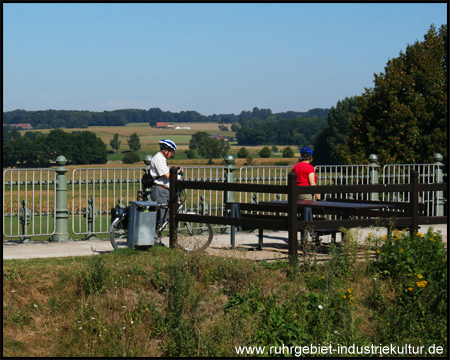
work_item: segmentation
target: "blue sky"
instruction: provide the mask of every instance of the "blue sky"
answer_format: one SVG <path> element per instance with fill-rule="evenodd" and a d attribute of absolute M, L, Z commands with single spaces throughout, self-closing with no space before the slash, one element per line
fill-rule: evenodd
<path fill-rule="evenodd" d="M 313 108 L 330 108 L 344 98 L 362 94 L 366 88 L 373 87 L 374 73 L 383 72 L 387 62 L 416 41 L 421 41 L 433 22 L 437 28 L 447 23 L 447 3 L 309 3 L 287 4 L 265 3 L 199 4 L 115 3 L 106 4 L 84 3 L 38 4 L 3 3 L 3 111 L 20 110 L 80 110 L 99 111 L 132 108 L 147 109 L 155 107 L 174 112 L 194 110 L 204 115 L 234 113 L 257 108 L 270 108 L 274 113 L 288 111 L 306 111 Z"/>

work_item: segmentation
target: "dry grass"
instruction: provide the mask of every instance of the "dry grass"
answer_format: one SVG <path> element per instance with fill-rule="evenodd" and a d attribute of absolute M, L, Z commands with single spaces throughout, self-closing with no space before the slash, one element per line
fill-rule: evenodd
<path fill-rule="evenodd" d="M 328 261 L 308 266 L 290 266 L 283 260 L 271 262 L 230 259 L 198 253 L 188 254 L 166 248 L 156 247 L 146 252 L 127 250 L 91 257 L 5 261 L 3 268 L 3 357 L 162 357 L 219 357 L 236 356 L 235 346 L 250 345 L 268 345 L 276 341 L 289 345 L 336 343 L 346 345 L 404 343 L 444 345 L 447 313 L 445 283 L 439 280 L 445 275 L 446 264 L 438 255 L 430 267 L 437 266 L 436 273 L 426 272 L 431 284 L 417 298 L 411 299 L 402 295 L 409 280 L 391 278 L 379 272 L 378 263 L 368 257 L 359 261 L 360 249 L 348 242 L 342 247 L 331 252 Z M 404 308 L 405 300 L 412 312 L 419 305 L 422 310 L 404 322 L 402 317 L 392 319 Z M 429 306 L 430 298 L 438 307 Z M 436 294 L 440 294 L 440 303 L 436 303 Z M 422 331 L 418 324 L 427 328 Z M 428 240 L 425 244 L 436 244 Z"/>

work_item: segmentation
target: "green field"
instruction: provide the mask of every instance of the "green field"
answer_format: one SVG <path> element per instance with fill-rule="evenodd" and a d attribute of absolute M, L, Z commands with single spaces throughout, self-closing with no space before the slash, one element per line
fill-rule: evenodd
<path fill-rule="evenodd" d="M 173 123 L 173 126 L 190 127 L 192 129 L 178 129 L 172 128 L 159 129 L 150 127 L 147 123 L 131 123 L 120 127 L 104 126 L 95 126 L 81 129 L 63 129 L 68 132 L 77 131 L 90 131 L 94 133 L 107 145 L 108 155 L 108 161 L 118 161 L 122 159 L 125 153 L 131 151 L 128 145 L 127 141 L 133 133 L 137 133 L 140 138 L 141 148 L 138 152 L 142 159 L 146 154 L 153 155 L 159 150 L 158 140 L 166 138 L 171 139 L 177 144 L 178 150 L 175 158 L 172 162 L 186 161 L 186 164 L 206 164 L 207 159 L 197 159 L 189 160 L 184 152 L 189 149 L 189 142 L 192 135 L 200 131 L 206 132 L 210 134 L 221 134 L 226 137 L 235 138 L 235 132 L 229 131 L 224 132 L 219 130 L 219 123 Z M 273 154 L 271 158 L 260 158 L 258 153 L 265 146 L 245 146 L 254 160 L 253 165 L 266 164 L 273 165 L 280 161 L 287 161 L 293 165 L 297 160 L 299 152 L 295 144 L 291 146 L 297 156 L 295 158 L 284 160 L 280 154 Z M 110 142 L 116 133 L 119 134 L 119 140 L 121 143 L 118 153 L 114 154 L 112 147 L 111 149 Z M 238 143 L 231 141 L 230 153 L 237 158 L 237 153 L 242 146 L 236 145 Z M 237 165 L 241 166 L 245 163 L 246 159 L 240 159 Z M 40 131 L 44 133 L 50 133 L 50 129 L 30 131 Z M 222 159 L 217 159 L 214 163 L 223 163 Z M 277 147 L 281 150 L 286 146 L 280 145 Z M 22 135 L 26 131 L 21 131 Z"/>

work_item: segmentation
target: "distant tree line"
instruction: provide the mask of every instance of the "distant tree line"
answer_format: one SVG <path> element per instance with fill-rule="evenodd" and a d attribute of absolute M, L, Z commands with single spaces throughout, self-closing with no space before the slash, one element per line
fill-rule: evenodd
<path fill-rule="evenodd" d="M 16 129 L 10 129 L 6 126 L 3 132 L 7 133 L 7 142 L 3 137 L 3 150 L 2 155 L 3 167 L 11 167 L 15 166 L 24 167 L 47 167 L 60 155 L 64 155 L 70 164 L 103 164 L 107 162 L 107 151 L 106 144 L 92 132 L 88 131 L 74 131 L 70 133 L 59 129 L 52 130 L 49 134 L 44 134 L 40 132 L 26 132 L 22 137 Z"/>
<path fill-rule="evenodd" d="M 311 119 L 307 118 L 287 119 L 280 119 L 275 116 L 270 116 L 265 119 L 252 119 L 240 121 L 240 126 L 236 131 L 236 137 L 239 145 L 288 145 L 297 144 L 310 145 L 314 144 L 317 136 L 327 125 L 327 120 L 322 118 Z"/>
<path fill-rule="evenodd" d="M 148 110 L 136 109 L 126 109 L 100 112 L 65 110 L 54 110 L 34 111 L 18 110 L 3 112 L 3 124 L 9 124 L 30 123 L 34 129 L 82 128 L 86 128 L 90 126 L 124 126 L 129 123 L 146 122 L 151 126 L 156 126 L 156 122 L 164 122 L 168 123 L 181 122 L 215 122 L 225 124 L 229 124 L 238 123 L 240 119 L 265 118 L 273 114 L 270 109 L 262 109 L 254 108 L 253 111 L 242 111 L 240 115 L 230 114 L 215 114 L 207 116 L 201 114 L 195 111 L 182 111 L 178 113 L 167 111 L 163 111 L 158 108 L 152 108 Z M 274 114 L 278 119 L 292 119 L 300 117 L 311 117 L 326 118 L 328 109 L 313 109 L 306 112 L 295 112 L 291 111 L 282 113 Z"/>

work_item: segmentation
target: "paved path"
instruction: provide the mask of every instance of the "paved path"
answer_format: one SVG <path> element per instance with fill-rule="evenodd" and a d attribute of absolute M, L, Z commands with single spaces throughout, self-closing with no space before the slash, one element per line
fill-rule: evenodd
<path fill-rule="evenodd" d="M 262 251 L 257 251 L 256 248 L 258 241 L 257 231 L 250 233 L 244 232 L 240 233 L 236 233 L 236 249 L 232 250 L 230 244 L 230 234 L 216 234 L 210 247 L 206 250 L 207 254 L 222 256 L 238 257 L 255 260 L 274 260 L 288 257 L 288 233 L 284 231 L 264 233 L 264 247 Z M 114 251 L 109 240 L 90 240 L 88 241 L 72 241 L 60 243 L 46 242 L 33 242 L 26 244 L 19 244 L 9 241 L 3 241 L 3 260 L 40 258 L 55 257 L 80 256 L 95 255 Z M 370 232 L 376 235 L 381 236 L 386 234 L 386 228 L 360 228 L 351 230 L 358 239 L 365 239 Z M 447 225 L 435 225 L 433 229 L 442 231 L 445 243 L 447 241 Z M 421 232 L 427 232 L 428 225 L 419 228 Z M 169 239 L 164 237 L 163 242 L 168 246 Z M 323 238 L 325 242 L 329 240 L 329 236 Z"/>

